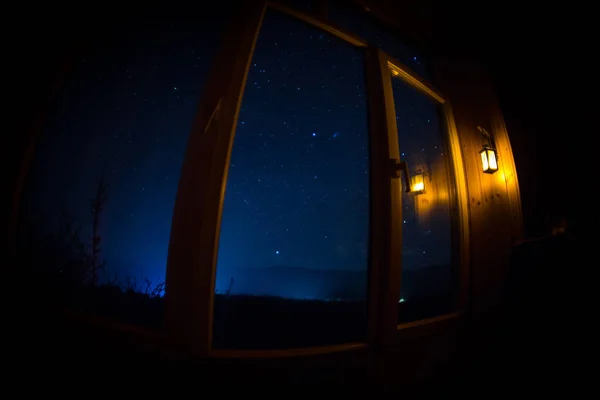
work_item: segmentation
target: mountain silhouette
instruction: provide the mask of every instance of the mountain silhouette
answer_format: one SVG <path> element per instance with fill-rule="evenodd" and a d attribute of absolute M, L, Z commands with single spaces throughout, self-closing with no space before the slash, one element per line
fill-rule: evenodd
<path fill-rule="evenodd" d="M 352 270 L 332 269 L 322 270 L 300 267 L 278 265 L 269 267 L 258 268 L 218 269 L 216 287 L 217 293 L 226 293 L 233 278 L 230 295 L 241 294 L 275 296 L 300 299 L 340 300 L 364 300 L 367 294 L 368 276 L 368 270 Z M 453 274 L 451 268 L 447 265 L 438 265 L 416 270 L 405 270 L 402 275 L 403 297 L 434 295 L 447 292 L 453 286 Z"/>

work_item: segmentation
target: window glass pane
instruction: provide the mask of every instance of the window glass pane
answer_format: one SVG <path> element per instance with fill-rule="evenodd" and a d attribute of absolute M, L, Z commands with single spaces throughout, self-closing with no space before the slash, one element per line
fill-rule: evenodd
<path fill-rule="evenodd" d="M 172 214 L 183 156 L 205 77 L 225 23 L 223 15 L 211 13 L 209 20 L 184 22 L 162 21 L 129 22 L 126 29 L 113 31 L 94 43 L 78 61 L 72 76 L 63 89 L 38 144 L 22 205 L 20 232 L 20 261 L 39 291 L 49 302 L 152 327 L 160 327 L 163 319 L 163 291 Z"/>
<path fill-rule="evenodd" d="M 363 56 L 360 50 L 296 19 L 272 10 L 266 13 L 250 68 L 234 141 L 224 204 L 217 266 L 213 346 L 224 348 L 285 348 L 333 344 L 364 340 L 366 329 L 366 305 L 369 214 L 368 143 Z"/>
<path fill-rule="evenodd" d="M 429 80 L 429 74 L 426 66 L 422 59 L 421 55 L 415 50 L 406 45 L 401 39 L 400 32 L 378 19 L 371 13 L 366 11 L 364 8 L 352 1 L 329 0 L 329 21 L 348 32 L 356 35 L 367 41 L 371 45 L 375 45 L 410 68 L 420 76 Z"/>
<path fill-rule="evenodd" d="M 452 227 L 451 212 L 454 202 L 451 187 L 453 178 L 448 160 L 449 156 L 442 134 L 442 122 L 438 115 L 438 105 L 435 101 L 413 88 L 398 78 L 393 78 L 392 82 L 401 159 L 407 163 L 414 183 L 420 183 L 423 193 L 413 192 L 409 193 L 403 192 L 402 204 L 403 227 L 401 295 L 399 306 L 399 322 L 406 322 L 450 312 L 454 310 L 457 281 L 454 271 L 452 248 Z"/>

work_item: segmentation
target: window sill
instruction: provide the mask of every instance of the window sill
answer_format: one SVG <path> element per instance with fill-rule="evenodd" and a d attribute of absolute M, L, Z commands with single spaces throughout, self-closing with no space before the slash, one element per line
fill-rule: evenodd
<path fill-rule="evenodd" d="M 169 345 L 165 334 L 103 317 L 91 315 L 69 309 L 61 309 L 59 313 L 68 328 L 80 329 L 95 336 L 98 340 L 114 342 L 118 345 L 124 343 L 132 346 L 134 351 L 140 349 L 144 351 L 156 352 L 163 355 L 172 356 L 176 354 Z M 207 358 L 224 359 L 268 359 L 334 355 L 342 353 L 366 353 L 373 350 L 367 343 L 347 343 L 336 345 L 316 347 L 264 350 L 212 349 Z M 396 339 L 394 347 L 400 346 L 407 341 L 423 339 L 455 328 L 462 318 L 462 313 L 456 312 L 440 316 L 398 325 Z"/>

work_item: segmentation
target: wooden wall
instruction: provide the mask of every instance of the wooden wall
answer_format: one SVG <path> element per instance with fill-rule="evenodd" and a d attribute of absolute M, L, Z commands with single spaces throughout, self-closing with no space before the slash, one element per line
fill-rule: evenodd
<path fill-rule="evenodd" d="M 436 64 L 437 81 L 438 85 L 452 106 L 461 145 L 468 191 L 470 224 L 470 288 L 471 304 L 476 313 L 482 312 L 501 301 L 503 282 L 513 244 L 522 239 L 522 220 L 518 178 L 510 143 L 500 108 L 489 77 L 481 66 L 473 61 L 455 59 L 451 61 L 442 60 Z M 484 138 L 477 128 L 479 125 L 492 134 L 497 146 L 499 169 L 495 174 L 483 174 L 479 151 L 484 143 Z"/>

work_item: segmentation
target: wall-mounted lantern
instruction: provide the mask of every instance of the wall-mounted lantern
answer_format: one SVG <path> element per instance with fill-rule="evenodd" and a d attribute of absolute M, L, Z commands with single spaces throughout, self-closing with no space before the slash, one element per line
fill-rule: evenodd
<path fill-rule="evenodd" d="M 418 171 L 414 173 L 413 173 L 411 177 L 410 178 L 410 192 L 414 194 L 421 194 L 425 192 L 425 182 L 424 175 L 422 172 Z"/>
<path fill-rule="evenodd" d="M 486 142 L 483 146 L 482 150 L 480 150 L 480 153 L 482 165 L 482 169 L 484 173 L 492 174 L 498 171 L 498 165 L 497 158 L 496 149 L 492 135 L 487 132 L 483 127 L 477 126 L 478 130 L 482 133 L 486 140 Z"/>
<path fill-rule="evenodd" d="M 393 168 L 395 172 L 395 177 L 400 177 L 400 172 L 401 170 L 405 178 L 406 188 L 406 192 L 417 195 L 425 192 L 425 175 L 428 175 L 424 172 L 419 170 L 414 172 L 410 174 L 408 166 L 406 162 L 402 161 L 398 162 L 392 159 L 393 163 Z"/>
<path fill-rule="evenodd" d="M 483 172 L 485 173 L 492 174 L 498 170 L 498 166 L 497 161 L 495 149 L 489 146 L 485 145 L 483 149 L 480 152 L 482 163 Z"/>

